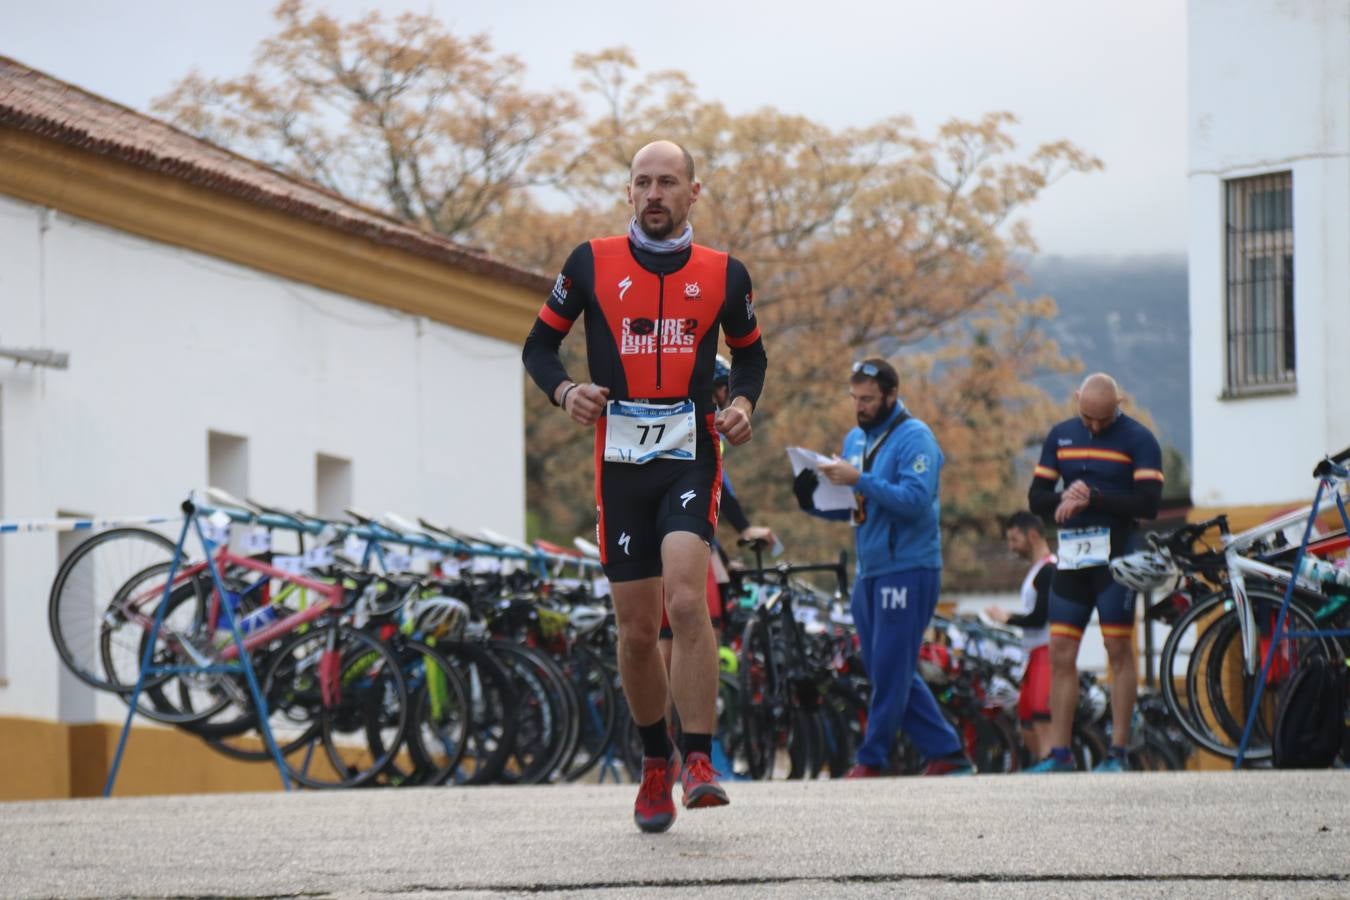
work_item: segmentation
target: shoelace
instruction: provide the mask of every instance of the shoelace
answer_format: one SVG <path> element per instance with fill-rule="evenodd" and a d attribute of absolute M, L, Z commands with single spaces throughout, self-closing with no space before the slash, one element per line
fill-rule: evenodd
<path fill-rule="evenodd" d="M 713 780 L 723 773 L 713 768 L 709 760 L 701 757 L 686 763 L 684 778 L 686 784 L 692 781 L 708 782 Z"/>
<path fill-rule="evenodd" d="M 643 779 L 640 788 L 640 793 L 645 803 L 653 805 L 659 804 L 665 800 L 666 776 L 665 768 L 644 768 Z"/>

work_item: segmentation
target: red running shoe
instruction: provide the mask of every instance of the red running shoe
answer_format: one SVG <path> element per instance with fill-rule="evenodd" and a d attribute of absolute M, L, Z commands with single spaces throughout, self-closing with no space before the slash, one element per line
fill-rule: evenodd
<path fill-rule="evenodd" d="M 708 755 L 701 753 L 690 753 L 685 761 L 681 777 L 683 792 L 683 804 L 686 808 L 693 809 L 727 805 L 730 801 L 725 791 L 717 781 L 718 773 L 712 766 Z"/>
<path fill-rule="evenodd" d="M 975 774 L 975 767 L 969 758 L 962 756 L 951 757 L 936 759 L 928 763 L 922 772 L 923 776 L 965 776 Z"/>
<path fill-rule="evenodd" d="M 643 776 L 635 804 L 634 819 L 639 829 L 644 832 L 659 833 L 668 830 L 675 820 L 676 810 L 672 794 L 674 782 L 679 773 L 680 765 L 677 756 L 673 755 L 669 760 L 643 757 Z"/>
<path fill-rule="evenodd" d="M 855 779 L 883 777 L 886 773 L 881 768 L 859 763 L 851 767 L 844 776 L 845 779 Z"/>

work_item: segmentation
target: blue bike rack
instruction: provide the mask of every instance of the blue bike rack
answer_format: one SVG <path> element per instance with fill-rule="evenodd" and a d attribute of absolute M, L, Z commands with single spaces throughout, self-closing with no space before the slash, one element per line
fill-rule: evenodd
<path fill-rule="evenodd" d="M 166 577 L 165 587 L 148 638 L 136 684 L 129 700 L 128 713 L 122 729 L 103 793 L 104 798 L 111 795 L 147 677 L 171 674 L 187 674 L 244 673 L 251 696 L 259 715 L 259 727 L 281 778 L 283 789 L 288 791 L 292 788 L 268 722 L 269 714 L 256 677 L 233 606 L 241 595 L 225 588 L 215 561 L 214 552 L 218 544 L 206 537 L 199 519 L 202 511 L 191 500 L 183 502 L 184 521 Z M 220 614 L 228 624 L 238 652 L 238 662 L 222 664 L 157 666 L 153 664 L 154 650 L 172 591 L 174 577 L 180 568 L 189 531 L 195 531 L 202 545 L 215 588 L 221 597 Z"/>
<path fill-rule="evenodd" d="M 1350 630 L 1317 630 L 1305 632 L 1284 632 L 1289 608 L 1300 569 L 1310 541 L 1313 527 L 1320 512 L 1322 498 L 1327 491 L 1332 491 L 1343 526 L 1350 535 L 1350 519 L 1335 479 L 1350 480 L 1350 470 L 1327 458 L 1313 472 L 1320 480 L 1292 569 L 1293 574 L 1286 588 L 1249 708 L 1233 769 L 1240 769 L 1243 765 L 1257 713 L 1277 647 L 1291 638 L 1350 637 Z"/>

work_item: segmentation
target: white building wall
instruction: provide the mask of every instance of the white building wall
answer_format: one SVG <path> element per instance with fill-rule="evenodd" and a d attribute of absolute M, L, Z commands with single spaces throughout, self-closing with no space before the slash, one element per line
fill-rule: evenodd
<path fill-rule="evenodd" d="M 1313 462 L 1323 453 L 1350 446 L 1350 186 L 1350 0 L 1241 0 L 1190 0 L 1188 22 L 1191 404 L 1193 419 L 1193 501 L 1200 506 L 1261 505 L 1310 499 L 1315 486 L 1309 476 Z M 1278 171 L 1293 172 L 1297 393 L 1225 400 L 1225 261 L 1224 180 Z"/>
<path fill-rule="evenodd" d="M 393 510 L 474 529 L 481 526 L 524 537 L 522 370 L 519 347 L 90 223 L 0 196 L 0 345 L 43 346 L 71 353 L 68 371 L 0 367 L 0 519 L 52 518 L 62 509 L 106 516 L 170 512 L 207 479 L 208 430 L 247 437 L 249 493 L 269 504 L 310 510 L 315 506 L 316 453 L 352 460 L 354 505 L 377 512 Z M 47 632 L 45 598 L 58 561 L 56 535 L 6 535 L 0 589 L 0 714 L 56 718 L 60 665 Z M 99 706 L 100 718 L 119 717 L 116 700 Z"/>

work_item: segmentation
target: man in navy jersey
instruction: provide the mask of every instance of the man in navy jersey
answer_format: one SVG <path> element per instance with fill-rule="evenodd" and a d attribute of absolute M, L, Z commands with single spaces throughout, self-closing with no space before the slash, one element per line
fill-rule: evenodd
<path fill-rule="evenodd" d="M 1031 511 L 1053 519 L 1058 529 L 1057 569 L 1052 582 L 1049 608 L 1051 680 L 1051 753 L 1029 772 L 1074 772 L 1069 748 L 1079 688 L 1076 660 L 1084 628 L 1096 609 L 1111 672 L 1112 744 L 1109 755 L 1094 771 L 1125 771 L 1131 720 L 1138 685 L 1133 649 L 1133 594 L 1110 577 L 1109 561 L 1130 551 L 1136 535 L 1137 521 L 1156 518 L 1163 482 L 1160 444 L 1146 427 L 1120 411 L 1120 389 L 1112 377 L 1100 372 L 1087 377 L 1075 395 L 1080 415 L 1055 425 L 1046 438 L 1028 495 Z"/>
<path fill-rule="evenodd" d="M 633 158 L 626 195 L 633 214 L 627 234 L 588 241 L 571 252 L 524 345 L 523 359 L 534 382 L 577 423 L 594 429 L 598 547 L 611 586 L 619 633 L 619 665 L 623 687 L 644 745 L 643 777 L 633 815 L 641 831 L 666 831 L 676 818 L 671 788 L 678 777 L 686 809 L 723 805 L 729 801 L 710 763 L 718 680 L 717 647 L 706 601 L 709 546 L 716 525 L 721 488 L 720 432 L 734 446 L 751 440 L 751 415 L 763 385 L 767 359 L 754 316 L 751 280 L 742 262 L 694 242 L 688 214 L 701 192 L 688 151 L 671 141 L 657 141 L 642 148 Z M 674 637 L 669 686 L 684 729 L 683 764 L 670 744 L 664 719 L 668 682 L 658 645 L 663 593 Z M 584 313 L 590 382 L 577 382 L 567 374 L 558 353 L 562 340 Z M 720 410 L 713 403 L 714 364 L 721 332 L 731 350 L 730 399 Z"/>

